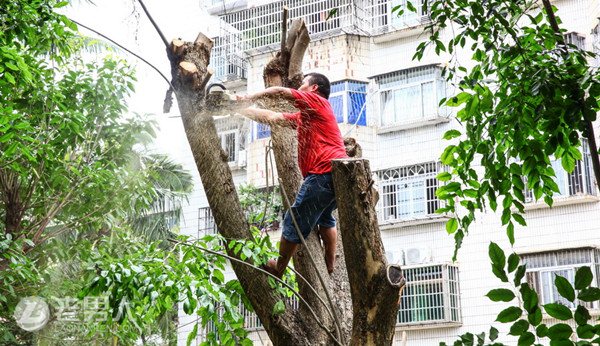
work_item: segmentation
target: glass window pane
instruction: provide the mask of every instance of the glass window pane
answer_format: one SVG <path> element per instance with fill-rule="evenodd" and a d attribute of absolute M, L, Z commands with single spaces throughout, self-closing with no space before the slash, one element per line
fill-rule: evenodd
<path fill-rule="evenodd" d="M 407 121 L 422 118 L 422 112 L 421 89 L 420 85 L 411 86 L 396 90 L 395 95 L 395 101 L 396 121 Z"/>
<path fill-rule="evenodd" d="M 328 99 L 332 107 L 334 113 L 336 117 L 336 122 L 340 123 L 344 122 L 344 114 L 343 99 L 343 95 L 339 95 L 335 96 L 332 96 Z"/>
<path fill-rule="evenodd" d="M 395 114 L 394 103 L 394 93 L 391 91 L 384 91 L 381 95 L 381 125 L 390 125 L 394 123 Z"/>
<path fill-rule="evenodd" d="M 348 103 L 349 107 L 348 122 L 350 124 L 355 124 L 363 126 L 366 126 L 366 94 L 353 92 L 348 92 Z"/>

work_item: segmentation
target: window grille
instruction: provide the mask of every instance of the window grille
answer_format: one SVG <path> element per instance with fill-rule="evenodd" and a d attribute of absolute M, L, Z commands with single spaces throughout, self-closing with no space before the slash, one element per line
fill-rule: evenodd
<path fill-rule="evenodd" d="M 221 141 L 221 146 L 222 148 L 228 156 L 227 161 L 230 163 L 234 163 L 237 161 L 238 147 L 238 132 L 235 130 L 231 131 L 222 132 L 218 134 Z"/>
<path fill-rule="evenodd" d="M 445 323 L 461 323 L 459 282 L 458 275 L 458 266 L 449 264 L 435 264 L 433 265 L 423 265 L 416 267 L 403 267 L 403 273 L 406 279 L 406 286 L 402 294 L 397 323 L 402 326 L 408 326 L 418 324 Z"/>
<path fill-rule="evenodd" d="M 564 35 L 565 43 L 574 45 L 576 47 L 581 50 L 585 50 L 585 37 L 576 32 L 571 32 Z"/>
<path fill-rule="evenodd" d="M 429 19 L 428 12 L 423 12 L 423 2 L 426 0 L 374 0 L 376 1 L 365 1 L 365 18 L 370 18 L 369 25 L 369 32 L 374 35 L 396 30 L 412 27 L 428 23 Z M 407 2 L 409 1 L 412 3 L 417 11 L 413 13 L 407 9 Z M 397 6 L 404 11 L 402 15 L 398 16 L 398 11 L 393 11 Z"/>
<path fill-rule="evenodd" d="M 259 139 L 270 137 L 271 133 L 271 130 L 269 125 L 260 123 L 256 123 L 256 138 Z"/>
<path fill-rule="evenodd" d="M 246 66 L 245 53 L 270 51 L 277 48 L 281 39 L 281 17 L 283 6 L 288 6 L 290 21 L 299 18 L 303 18 L 312 39 L 334 35 L 344 32 L 366 35 L 377 34 L 409 27 L 424 23 L 428 17 L 422 10 L 422 0 L 411 1 L 417 9 L 417 14 L 406 10 L 402 16 L 392 13 L 392 9 L 399 5 L 405 8 L 407 0 L 283 0 L 223 14 L 220 17 L 221 28 L 219 36 L 215 41 L 212 56 L 216 77 L 222 79 L 226 77 L 233 78 L 245 78 Z M 233 75 L 225 69 L 236 71 Z"/>
<path fill-rule="evenodd" d="M 442 98 L 446 97 L 446 83 L 441 74 L 441 69 L 435 66 L 425 66 L 423 67 L 413 68 L 394 72 L 379 76 L 375 79 L 380 89 L 380 122 L 381 126 L 386 126 L 395 125 L 429 119 L 439 116 L 439 103 Z"/>
<path fill-rule="evenodd" d="M 562 198 L 566 198 L 575 196 L 590 195 L 597 195 L 592 168 L 591 156 L 589 150 L 586 139 L 582 139 L 582 159 L 577 161 L 576 160 L 574 172 L 569 173 L 562 167 L 561 160 L 552 160 L 551 165 L 555 173 L 554 181 L 559 186 L 559 192 L 555 193 L 555 197 Z M 525 200 L 528 204 L 534 202 L 535 197 L 532 189 L 526 189 L 525 194 Z"/>
<path fill-rule="evenodd" d="M 528 284 L 538 293 L 540 304 L 561 303 L 573 309 L 578 305 L 582 305 L 590 309 L 600 309 L 599 302 L 581 302 L 577 300 L 571 302 L 560 296 L 554 284 L 555 278 L 558 275 L 564 277 L 574 286 L 574 279 L 577 269 L 583 266 L 589 266 L 592 270 L 594 277 L 592 282 L 592 286 L 598 287 L 600 274 L 600 249 L 592 248 L 578 248 L 574 249 L 568 249 L 550 252 L 546 252 L 521 255 L 522 262 L 527 265 L 526 277 Z"/>
<path fill-rule="evenodd" d="M 438 163 L 433 162 L 428 163 L 384 170 L 376 173 L 379 181 L 380 195 L 380 199 L 378 203 L 378 217 L 380 223 L 386 223 L 427 217 L 434 214 L 436 210 L 440 207 L 440 202 L 435 193 L 439 184 L 436 177 L 441 165 Z"/>
<path fill-rule="evenodd" d="M 212 211 L 211 211 L 210 207 L 202 207 L 198 209 L 198 238 L 199 238 L 205 235 L 217 233 L 217 229 L 215 221 L 212 215 Z"/>
<path fill-rule="evenodd" d="M 367 83 L 348 80 L 349 81 L 344 81 L 332 83 L 331 88 L 331 94 L 329 100 L 338 123 L 346 123 L 366 126 L 367 122 L 366 109 L 366 90 Z"/>
<path fill-rule="evenodd" d="M 258 330 L 264 328 L 260 320 L 254 311 L 251 311 L 244 306 L 241 301 L 237 308 L 235 308 L 236 312 L 241 314 L 244 319 L 244 328 L 247 330 Z M 286 308 L 290 308 L 294 310 L 297 310 L 299 306 L 299 300 L 294 296 L 288 299 Z M 205 330 L 206 333 L 214 332 L 217 336 L 218 341 L 218 332 L 215 324 L 213 321 L 209 321 L 206 325 Z M 215 304 L 215 308 L 218 312 L 219 319 L 223 318 L 224 309 L 219 304 Z"/>

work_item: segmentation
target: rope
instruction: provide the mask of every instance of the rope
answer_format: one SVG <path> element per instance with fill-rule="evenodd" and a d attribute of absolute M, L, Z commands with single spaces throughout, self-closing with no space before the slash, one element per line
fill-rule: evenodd
<path fill-rule="evenodd" d="M 317 267 L 312 254 L 306 244 L 306 242 L 300 230 L 293 212 L 291 209 L 291 204 L 288 197 L 282 182 L 279 178 L 280 186 L 281 190 L 282 188 L 283 195 L 288 206 L 288 211 L 292 219 L 294 226 L 303 246 L 309 256 L 310 261 L 314 268 L 321 284 L 325 292 L 328 301 L 334 314 L 334 318 L 337 336 L 343 341 L 343 336 L 341 332 L 341 327 L 339 319 L 328 288 L 325 284 L 324 280 L 320 272 Z"/>

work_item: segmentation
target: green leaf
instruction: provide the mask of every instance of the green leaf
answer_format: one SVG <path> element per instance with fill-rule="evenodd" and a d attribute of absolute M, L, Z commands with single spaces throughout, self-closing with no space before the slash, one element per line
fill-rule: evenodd
<path fill-rule="evenodd" d="M 512 335 L 517 336 L 521 335 L 527 331 L 530 325 L 526 320 L 521 319 L 517 321 L 510 327 L 509 334 Z"/>
<path fill-rule="evenodd" d="M 517 344 L 519 346 L 526 346 L 533 345 L 535 341 L 535 336 L 533 333 L 529 332 L 524 332 L 519 338 Z"/>
<path fill-rule="evenodd" d="M 544 308 L 547 314 L 557 319 L 562 320 L 568 320 L 572 318 L 573 318 L 573 316 L 571 310 L 567 307 L 561 304 L 557 303 L 552 303 L 544 305 Z"/>
<path fill-rule="evenodd" d="M 497 316 L 496 321 L 504 323 L 516 321 L 522 314 L 522 310 L 521 308 L 512 306 L 501 311 Z"/>
<path fill-rule="evenodd" d="M 334 9 L 330 10 L 325 20 L 326 21 L 335 16 L 338 12 L 338 8 L 332 8 Z"/>
<path fill-rule="evenodd" d="M 599 300 L 600 300 L 600 288 L 594 287 L 589 287 L 580 291 L 578 295 L 578 299 L 585 302 L 593 302 Z"/>
<path fill-rule="evenodd" d="M 455 232 L 458 228 L 458 220 L 457 222 L 456 218 L 450 218 L 446 223 L 446 230 L 448 234 L 451 234 Z"/>
<path fill-rule="evenodd" d="M 196 338 L 198 331 L 198 323 L 196 323 L 193 328 L 191 332 L 188 334 L 187 339 L 187 346 L 189 346 L 191 345 L 193 340 Z"/>
<path fill-rule="evenodd" d="M 508 302 L 514 299 L 516 297 L 515 296 L 514 292 L 508 289 L 500 288 L 502 289 L 496 289 L 490 290 L 486 296 L 491 300 L 495 302 L 503 301 L 504 302 Z"/>
<path fill-rule="evenodd" d="M 583 266 L 578 269 L 575 275 L 575 279 L 574 283 L 575 289 L 580 290 L 584 289 L 590 285 L 593 279 L 593 275 L 591 270 L 589 266 Z"/>
<path fill-rule="evenodd" d="M 571 302 L 574 302 L 575 298 L 575 292 L 570 282 L 565 278 L 561 276 L 557 275 L 555 278 L 555 285 L 559 294 L 566 299 Z"/>
<path fill-rule="evenodd" d="M 498 267 L 503 269 L 505 265 L 506 261 L 506 259 L 505 255 L 503 251 L 496 243 L 492 242 L 490 242 L 488 252 L 493 265 L 498 266 Z"/>
<path fill-rule="evenodd" d="M 591 318 L 591 316 L 588 310 L 588 309 L 581 305 L 578 305 L 574 314 L 574 319 L 579 326 L 584 325 L 586 325 Z"/>
<path fill-rule="evenodd" d="M 512 214 L 514 220 L 518 223 L 523 226 L 526 226 L 526 222 L 523 216 L 519 214 L 515 213 Z"/>
<path fill-rule="evenodd" d="M 528 320 L 532 326 L 538 326 L 541 322 L 543 317 L 541 309 L 537 308 L 528 314 Z"/>
<path fill-rule="evenodd" d="M 490 327 L 489 336 L 490 341 L 495 341 L 498 337 L 498 330 L 496 328 L 492 327 Z"/>
<path fill-rule="evenodd" d="M 563 323 L 559 323 L 550 327 L 548 330 L 548 337 L 553 340 L 568 339 L 570 338 L 573 332 L 572 328 L 568 325 Z"/>
<path fill-rule="evenodd" d="M 523 302 L 523 306 L 527 312 L 531 313 L 539 309 L 537 305 L 539 300 L 538 299 L 537 291 L 536 293 L 527 283 L 521 285 L 520 291 Z"/>
<path fill-rule="evenodd" d="M 285 305 L 283 301 L 281 300 L 280 300 L 274 305 L 272 313 L 274 315 L 278 315 L 282 314 L 285 310 Z"/>
<path fill-rule="evenodd" d="M 452 175 L 450 173 L 446 172 L 440 172 L 436 177 L 437 180 L 442 181 L 449 181 L 452 177 Z"/>
<path fill-rule="evenodd" d="M 539 337 L 546 337 L 548 332 L 548 327 L 544 324 L 540 324 L 536 329 L 536 335 Z"/>
<path fill-rule="evenodd" d="M 508 265 L 507 269 L 509 273 L 511 273 L 517 269 L 520 260 L 518 255 L 515 253 L 513 253 L 509 255 L 507 263 L 508 263 Z"/>
<path fill-rule="evenodd" d="M 8 60 L 5 64 L 5 66 L 14 71 L 19 71 L 19 67 L 18 67 L 9 61 Z"/>
<path fill-rule="evenodd" d="M 462 136 L 461 135 L 460 131 L 453 129 L 452 130 L 448 130 L 443 136 L 443 139 L 448 140 L 455 138 Z"/>
<path fill-rule="evenodd" d="M 514 280 L 514 285 L 516 286 L 520 286 L 523 278 L 526 272 L 526 266 L 524 265 L 520 265 L 515 273 Z"/>
<path fill-rule="evenodd" d="M 455 96 L 448 99 L 446 103 L 446 105 L 452 107 L 456 107 L 470 99 L 473 96 L 469 93 L 465 92 L 461 92 Z"/>
<path fill-rule="evenodd" d="M 576 332 L 579 338 L 588 339 L 594 338 L 595 334 L 594 327 L 590 325 L 586 324 L 585 325 L 581 325 L 576 328 Z"/>

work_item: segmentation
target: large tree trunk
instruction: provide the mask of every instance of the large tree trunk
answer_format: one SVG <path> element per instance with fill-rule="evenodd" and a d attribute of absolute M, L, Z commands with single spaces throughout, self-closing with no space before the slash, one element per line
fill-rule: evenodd
<path fill-rule="evenodd" d="M 404 283 L 404 279 L 398 267 L 388 267 L 379 231 L 375 206 L 377 199 L 377 192 L 374 188 L 368 161 L 361 159 L 333 160 L 333 177 L 340 218 L 340 228 L 344 230 L 343 243 L 350 256 L 345 257 L 351 289 L 354 315 L 350 345 L 392 345 L 400 297 Z"/>

